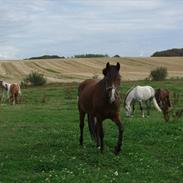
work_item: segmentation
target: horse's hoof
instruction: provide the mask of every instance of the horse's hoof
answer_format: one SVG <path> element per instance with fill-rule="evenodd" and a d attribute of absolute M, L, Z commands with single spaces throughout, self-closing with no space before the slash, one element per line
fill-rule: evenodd
<path fill-rule="evenodd" d="M 101 150 L 101 147 L 99 146 L 96 147 L 98 148 L 96 149 Z"/>
<path fill-rule="evenodd" d="M 80 146 L 83 146 L 83 141 L 80 140 Z"/>
<path fill-rule="evenodd" d="M 115 146 L 114 153 L 115 155 L 119 155 L 120 152 L 120 148 L 117 146 Z"/>

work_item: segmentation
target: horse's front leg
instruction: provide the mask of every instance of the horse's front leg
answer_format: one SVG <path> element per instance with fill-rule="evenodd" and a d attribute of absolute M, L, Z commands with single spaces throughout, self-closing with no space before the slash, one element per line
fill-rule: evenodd
<path fill-rule="evenodd" d="M 120 120 L 119 113 L 116 113 L 113 119 L 113 120 L 117 126 L 118 128 L 118 140 L 114 150 L 115 155 L 118 155 L 120 153 L 122 144 L 123 138 L 124 127 L 122 122 Z"/>
<path fill-rule="evenodd" d="M 80 145 L 83 145 L 83 135 L 84 123 L 85 113 L 83 111 L 79 111 L 80 115 Z"/>
<path fill-rule="evenodd" d="M 137 102 L 133 101 L 132 104 L 132 117 L 134 115 L 135 109 L 135 103 Z"/>
<path fill-rule="evenodd" d="M 139 102 L 141 113 L 141 114 L 144 119 L 144 111 L 142 105 L 142 101 Z"/>
<path fill-rule="evenodd" d="M 100 145 L 100 149 L 102 153 L 103 152 L 104 146 L 103 140 L 104 136 L 103 125 L 103 123 L 101 119 L 100 122 L 99 120 L 97 124 L 98 126 L 98 132 L 99 136 L 98 136 L 100 139 L 100 143 L 99 141 Z"/>
<path fill-rule="evenodd" d="M 104 146 L 103 140 L 104 136 L 103 125 L 103 121 L 100 117 L 96 117 L 94 118 L 95 122 L 95 134 L 96 144 L 97 148 L 101 150 L 101 152 L 103 152 Z"/>
<path fill-rule="evenodd" d="M 8 100 L 7 99 L 9 100 L 8 93 L 5 91 L 3 91 L 2 98 L 2 103 L 4 103 Z"/>

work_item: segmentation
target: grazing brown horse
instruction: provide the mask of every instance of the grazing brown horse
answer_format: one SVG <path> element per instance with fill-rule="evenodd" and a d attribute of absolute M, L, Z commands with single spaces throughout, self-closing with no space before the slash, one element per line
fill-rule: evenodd
<path fill-rule="evenodd" d="M 103 121 L 106 119 L 111 119 L 117 125 L 119 133 L 118 136 L 118 140 L 114 150 L 114 152 L 116 155 L 120 153 L 122 143 L 123 135 L 123 125 L 120 120 L 120 97 L 118 92 L 120 85 L 120 76 L 119 72 L 120 68 L 120 64 L 118 63 L 115 65 L 110 65 L 108 62 L 103 70 L 104 78 L 100 81 L 93 79 L 86 80 L 79 85 L 78 92 L 79 96 L 78 103 L 78 107 L 80 118 L 80 145 L 83 145 L 83 134 L 84 122 L 85 114 L 88 114 L 88 119 L 89 129 L 92 137 L 96 139 L 97 147 L 101 149 L 101 153 L 104 147 L 103 142 L 104 135 L 103 128 Z"/>
<path fill-rule="evenodd" d="M 162 110 L 164 117 L 164 118 L 166 122 L 169 121 L 169 114 L 171 106 L 169 92 L 167 89 L 163 89 L 159 88 L 160 89 L 156 89 L 155 93 L 155 97 L 157 101 L 158 104 Z"/>

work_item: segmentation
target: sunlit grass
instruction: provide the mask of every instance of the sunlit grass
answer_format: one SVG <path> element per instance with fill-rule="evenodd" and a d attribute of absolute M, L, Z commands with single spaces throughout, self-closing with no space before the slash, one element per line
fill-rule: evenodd
<path fill-rule="evenodd" d="M 0 182 L 83 182 L 134 182 L 163 183 L 182 182 L 183 178 L 183 120 L 181 119 L 177 122 L 170 121 L 169 123 L 165 123 L 161 114 L 153 109 L 149 118 L 141 118 L 138 108 L 133 118 L 126 118 L 122 106 L 121 113 L 121 118 L 125 125 L 123 149 L 119 156 L 113 155 L 113 149 L 117 139 L 117 129 L 114 123 L 109 120 L 104 121 L 105 136 L 104 140 L 105 148 L 103 155 L 96 149 L 95 145 L 90 139 L 86 122 L 84 133 L 84 147 L 79 147 L 79 120 L 77 108 L 77 87 L 74 83 L 73 85 L 54 85 L 24 89 L 23 94 L 22 104 L 15 106 L 3 105 L 0 109 Z M 175 81 L 155 82 L 151 83 L 139 81 L 135 83 L 122 83 L 122 92 L 125 93 L 133 84 L 148 84 L 154 87 L 164 87 L 181 94 L 183 87 L 180 81 Z M 182 97 L 177 107 L 180 109 L 183 103 Z M 46 99 L 42 102 L 45 95 Z"/>

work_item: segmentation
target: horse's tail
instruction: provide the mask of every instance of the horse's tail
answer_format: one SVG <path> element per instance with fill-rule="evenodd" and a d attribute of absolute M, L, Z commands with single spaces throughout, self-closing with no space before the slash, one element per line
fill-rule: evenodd
<path fill-rule="evenodd" d="M 21 97 L 22 94 L 21 89 L 19 84 L 17 84 L 18 86 L 18 93 Z"/>
<path fill-rule="evenodd" d="M 88 125 L 91 138 L 93 141 L 95 138 L 95 121 L 93 117 L 89 114 L 88 114 L 87 118 L 88 116 Z"/>
<path fill-rule="evenodd" d="M 155 97 L 153 97 L 153 103 L 156 109 L 160 112 L 162 112 L 162 111 L 157 102 Z"/>

